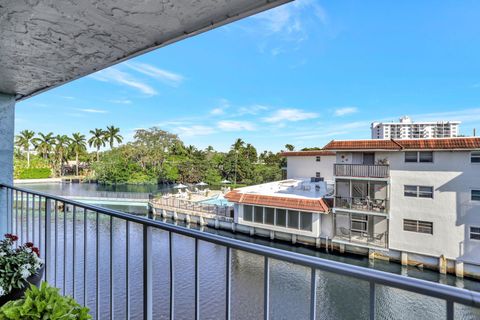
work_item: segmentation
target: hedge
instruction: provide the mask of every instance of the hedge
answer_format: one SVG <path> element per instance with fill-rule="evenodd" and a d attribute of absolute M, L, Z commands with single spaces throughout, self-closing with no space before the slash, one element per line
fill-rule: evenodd
<path fill-rule="evenodd" d="M 19 179 L 38 179 L 49 178 L 51 175 L 51 169 L 49 168 L 30 168 L 28 169 L 24 169 L 19 175 Z"/>

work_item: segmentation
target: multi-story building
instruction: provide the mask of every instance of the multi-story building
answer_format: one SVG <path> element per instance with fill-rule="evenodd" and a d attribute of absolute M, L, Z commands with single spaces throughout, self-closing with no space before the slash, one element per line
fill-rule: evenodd
<path fill-rule="evenodd" d="M 285 235 L 292 234 L 296 241 L 330 245 L 342 251 L 350 251 L 400 261 L 404 264 L 424 265 L 437 268 L 442 272 L 455 272 L 459 275 L 466 274 L 480 276 L 480 137 L 460 138 L 389 140 L 363 140 L 333 141 L 327 144 L 322 151 L 286 152 L 281 154 L 287 158 L 288 180 L 234 190 L 227 196 L 235 205 L 236 224 L 252 227 L 255 233 L 268 235 L 272 238 L 288 239 Z M 302 230 L 302 218 L 305 217 L 307 229 Z M 292 212 L 292 228 L 289 227 L 290 212 Z M 279 220 L 274 219 L 279 212 L 281 216 Z M 279 229 L 276 225 L 276 221 L 280 221 Z"/>
<path fill-rule="evenodd" d="M 373 122 L 371 125 L 371 135 L 372 139 L 418 139 L 441 138 L 457 137 L 459 134 L 460 121 L 448 121 L 426 122 L 414 122 L 408 117 L 406 116 L 399 119 L 399 122 Z"/>
<path fill-rule="evenodd" d="M 464 263 L 468 273 L 479 273 L 480 266 L 480 138 L 464 138 L 393 140 L 367 140 L 333 141 L 326 145 L 323 149 L 336 152 L 337 160 L 334 168 L 335 190 L 335 200 L 332 212 L 334 219 L 333 237 L 336 242 L 371 247 L 383 247 L 388 250 L 387 256 L 399 259 L 404 263 L 438 264 L 439 269 L 453 268 L 458 273 L 463 274 Z"/>

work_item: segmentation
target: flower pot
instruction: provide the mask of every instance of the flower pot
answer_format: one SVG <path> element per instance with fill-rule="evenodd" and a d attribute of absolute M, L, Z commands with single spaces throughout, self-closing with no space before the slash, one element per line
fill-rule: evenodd
<path fill-rule="evenodd" d="M 38 269 L 36 273 L 32 275 L 25 280 L 24 281 L 24 287 L 20 289 L 18 288 L 13 289 L 11 292 L 3 296 L 0 296 L 0 306 L 2 306 L 6 303 L 12 300 L 16 300 L 22 298 L 23 298 L 25 291 L 30 287 L 30 283 L 38 287 L 39 286 L 43 276 L 45 264 L 40 269 Z"/>

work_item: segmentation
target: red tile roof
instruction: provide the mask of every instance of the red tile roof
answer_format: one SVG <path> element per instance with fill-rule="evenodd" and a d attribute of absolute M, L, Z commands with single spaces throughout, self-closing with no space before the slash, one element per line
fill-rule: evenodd
<path fill-rule="evenodd" d="M 242 193 L 237 190 L 233 190 L 226 194 L 225 198 L 232 202 L 240 203 L 245 204 L 258 205 L 299 210 L 299 211 L 320 212 L 329 212 L 329 207 L 322 198 L 314 199 L 303 199 L 287 197 L 267 196 L 268 195 L 254 194 Z"/>
<path fill-rule="evenodd" d="M 462 137 L 460 138 L 421 139 L 402 139 L 380 140 L 351 140 L 339 141 L 333 140 L 322 149 L 327 150 L 389 150 L 465 150 L 480 149 L 480 137 Z"/>
<path fill-rule="evenodd" d="M 283 157 L 305 156 L 335 156 L 335 153 L 330 151 L 320 150 L 311 150 L 307 151 L 288 151 L 282 152 L 279 154 Z"/>

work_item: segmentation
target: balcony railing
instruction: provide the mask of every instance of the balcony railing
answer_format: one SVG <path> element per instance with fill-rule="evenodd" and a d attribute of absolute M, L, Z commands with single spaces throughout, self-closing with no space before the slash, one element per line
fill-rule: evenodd
<path fill-rule="evenodd" d="M 336 196 L 334 206 L 336 208 L 347 209 L 361 211 L 370 212 L 387 213 L 389 208 L 389 201 L 386 199 L 373 199 L 366 197 L 346 197 Z"/>
<path fill-rule="evenodd" d="M 389 165 L 374 165 L 352 164 L 334 164 L 334 168 L 335 176 L 356 177 L 381 178 L 389 178 Z"/>
<path fill-rule="evenodd" d="M 370 246 L 374 246 L 383 248 L 387 248 L 388 244 L 388 232 L 378 233 L 372 233 L 352 230 L 342 227 L 337 228 L 333 240 L 340 240 L 347 241 L 353 243 L 362 244 Z"/>
<path fill-rule="evenodd" d="M 480 305 L 480 293 L 440 284 L 305 255 L 208 233 L 104 208 L 93 206 L 51 195 L 10 186 L 0 185 L 0 212 L 6 213 L 7 231 L 18 233 L 21 243 L 30 240 L 39 244 L 45 264 L 44 279 L 60 288 L 62 293 L 72 295 L 77 301 L 89 307 L 93 316 L 97 319 L 114 318 L 115 310 L 122 307 L 122 318 L 149 319 L 160 318 L 154 311 L 154 304 L 168 300 L 169 318 L 173 319 L 176 309 L 183 301 L 176 301 L 176 295 L 183 292 L 192 292 L 194 314 L 191 318 L 200 319 L 200 284 L 199 259 L 204 259 L 198 245 L 203 242 L 217 245 L 225 250 L 224 274 L 219 276 L 224 278 L 225 289 L 221 296 L 225 305 L 224 318 L 229 319 L 236 318 L 231 313 L 233 303 L 231 299 L 232 283 L 231 278 L 232 250 L 242 251 L 260 256 L 262 260 L 263 278 L 263 319 L 270 319 L 270 274 L 271 262 L 282 261 L 305 267 L 309 273 L 309 319 L 315 319 L 318 313 L 329 308 L 320 306 L 324 301 L 317 301 L 318 275 L 324 271 L 369 282 L 369 303 L 370 319 L 375 319 L 377 312 L 376 290 L 383 291 L 386 287 L 399 289 L 443 300 L 445 304 L 445 317 L 450 320 L 454 318 L 454 305 L 458 304 L 476 308 Z M 176 286 L 177 276 L 174 263 L 188 263 L 180 258 L 181 250 L 174 251 L 177 236 L 182 236 L 192 240 L 194 253 L 192 258 L 193 280 L 189 285 Z M 164 299 L 153 295 L 154 281 L 154 265 L 161 257 L 166 256 L 169 271 L 161 274 L 170 281 L 162 289 L 168 290 L 169 298 Z M 154 242 L 152 236 L 159 230 L 166 236 L 162 241 Z M 112 235 L 122 229 L 126 235 L 119 240 Z M 161 244 L 166 244 L 165 251 L 153 254 Z M 141 292 L 132 292 L 133 285 L 141 286 Z M 131 315 L 133 307 L 141 310 L 139 314 Z M 115 267 L 122 266 L 122 272 L 113 273 Z M 257 274 L 257 269 L 247 270 L 247 274 Z M 207 291 L 204 295 L 210 296 L 219 294 Z M 403 314 L 391 314 L 395 318 L 401 318 Z M 142 248 L 134 251 L 133 245 Z M 101 278 L 100 273 L 109 275 Z"/>

